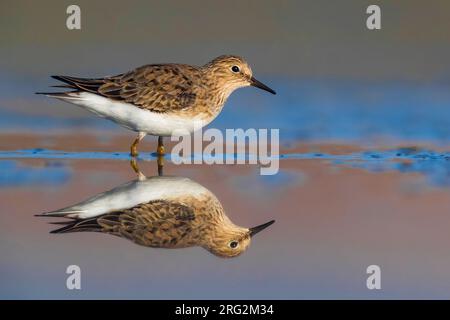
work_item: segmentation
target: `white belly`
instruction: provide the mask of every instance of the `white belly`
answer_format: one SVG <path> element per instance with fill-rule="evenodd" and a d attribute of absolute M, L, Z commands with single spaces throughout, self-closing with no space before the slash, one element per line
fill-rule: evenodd
<path fill-rule="evenodd" d="M 79 93 L 72 93 L 66 97 L 56 97 L 62 100 L 82 107 L 100 116 L 113 121 L 122 126 L 134 131 L 147 133 L 152 135 L 165 136 L 170 136 L 174 133 L 179 135 L 182 132 L 190 133 L 208 124 L 213 119 L 202 119 L 201 115 L 194 117 L 183 117 L 171 114 L 156 113 L 136 107 L 131 104 L 119 101 L 115 101 L 92 93 L 81 92 Z"/>

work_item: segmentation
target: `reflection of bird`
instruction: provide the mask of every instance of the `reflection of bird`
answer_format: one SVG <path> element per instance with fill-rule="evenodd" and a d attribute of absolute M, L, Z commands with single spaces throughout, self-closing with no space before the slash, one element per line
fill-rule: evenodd
<path fill-rule="evenodd" d="M 201 67 L 197 67 L 183 64 L 163 64 L 145 65 L 127 73 L 101 78 L 80 78 L 65 76 L 54 76 L 52 77 L 65 83 L 62 87 L 74 89 L 70 92 L 42 93 L 77 105 L 139 133 L 131 147 L 131 156 L 137 156 L 137 144 L 148 134 L 159 136 L 157 154 L 164 154 L 162 136 L 170 136 L 177 130 L 188 133 L 211 122 L 220 112 L 229 95 L 236 89 L 251 85 L 276 94 L 273 90 L 261 83 L 252 76 L 252 70 L 244 59 L 236 56 L 225 55 L 217 58 Z"/>
<path fill-rule="evenodd" d="M 61 233 L 87 231 L 92 231 L 106 233 L 126 238 L 140 245 L 161 248 L 181 248 L 195 246 L 201 246 L 220 257 L 234 257 L 245 251 L 249 245 L 253 235 L 271 225 L 273 221 L 251 228 L 239 227 L 229 220 L 217 198 L 207 189 L 195 182 L 187 178 L 161 176 L 135 180 L 70 207 L 55 211 L 42 214 L 42 216 L 63 217 L 74 220 L 61 223 L 66 225 L 51 233 Z"/>

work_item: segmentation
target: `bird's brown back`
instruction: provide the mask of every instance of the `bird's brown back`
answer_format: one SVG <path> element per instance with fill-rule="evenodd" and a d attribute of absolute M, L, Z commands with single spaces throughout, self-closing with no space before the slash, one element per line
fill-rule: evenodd
<path fill-rule="evenodd" d="M 175 112 L 179 114 L 188 116 L 205 112 L 205 117 L 219 103 L 220 97 L 214 97 L 214 91 L 208 87 L 208 78 L 204 76 L 202 68 L 183 64 L 153 64 L 139 67 L 127 73 L 101 78 L 79 78 L 67 76 L 53 76 L 59 80 L 65 82 L 70 88 L 96 94 L 108 98 L 133 104 L 139 108 L 159 113 L 168 113 Z"/>

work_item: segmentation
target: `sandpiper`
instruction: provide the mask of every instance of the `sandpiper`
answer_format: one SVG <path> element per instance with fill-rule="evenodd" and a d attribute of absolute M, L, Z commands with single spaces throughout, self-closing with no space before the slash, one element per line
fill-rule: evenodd
<path fill-rule="evenodd" d="M 62 217 L 72 219 L 65 222 L 56 222 L 65 226 L 53 231 L 51 233 L 62 233 L 88 231 L 106 233 L 125 238 L 143 246 L 159 248 L 183 248 L 195 246 L 200 246 L 220 257 L 236 257 L 247 249 L 253 236 L 272 224 L 273 220 L 252 228 L 246 228 L 235 225 L 226 215 L 220 202 L 209 190 L 197 183 L 185 177 L 155 176 L 147 178 L 141 174 L 138 179 L 117 187 L 111 190 L 92 197 L 75 205 L 62 209 L 42 214 L 37 216 Z"/>
<path fill-rule="evenodd" d="M 182 130 L 189 133 L 197 129 L 210 123 L 221 111 L 229 95 L 238 88 L 248 86 L 254 86 L 274 94 L 275 91 L 254 78 L 250 67 L 244 59 L 238 56 L 230 55 L 222 55 L 200 67 L 183 64 L 157 64 L 145 65 L 128 72 L 118 75 L 99 78 L 81 78 L 66 76 L 51 76 L 65 83 L 62 87 L 74 90 L 66 92 L 39 92 L 39 93 L 77 105 L 138 133 L 136 138 L 131 146 L 131 156 L 138 156 L 137 145 L 147 134 L 158 136 L 158 142 L 157 155 L 164 155 L 163 137 L 170 136 L 177 130 Z"/>

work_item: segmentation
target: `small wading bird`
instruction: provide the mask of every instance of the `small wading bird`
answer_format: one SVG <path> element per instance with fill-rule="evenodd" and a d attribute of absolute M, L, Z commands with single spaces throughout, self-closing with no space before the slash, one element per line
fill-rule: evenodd
<path fill-rule="evenodd" d="M 111 190 L 92 197 L 73 206 L 39 215 L 44 216 L 69 218 L 69 221 L 55 223 L 65 225 L 51 233 L 58 233 L 81 232 L 85 231 L 106 233 L 128 239 L 140 245 L 158 248 L 183 248 L 195 246 L 200 246 L 220 257 L 234 257 L 239 255 L 247 249 L 253 236 L 272 224 L 273 220 L 261 225 L 251 228 L 246 228 L 235 225 L 226 215 L 222 206 L 219 201 L 208 189 L 193 181 L 184 177 L 157 176 L 146 178 L 142 173 L 138 172 L 138 179 L 117 187 Z"/>
<path fill-rule="evenodd" d="M 238 88 L 248 86 L 254 86 L 274 94 L 276 92 L 253 77 L 251 68 L 243 58 L 230 55 L 223 55 L 200 67 L 183 64 L 155 64 L 142 66 L 124 74 L 99 78 L 81 78 L 66 76 L 51 76 L 66 84 L 58 86 L 74 90 L 67 92 L 38 92 L 79 106 L 138 133 L 137 137 L 131 146 L 131 156 L 138 156 L 137 147 L 139 143 L 147 134 L 158 136 L 158 142 L 157 155 L 164 155 L 163 137 L 170 136 L 177 130 L 190 133 L 198 129 L 197 124 L 201 123 L 200 127 L 209 124 L 221 111 L 229 95 Z"/>

